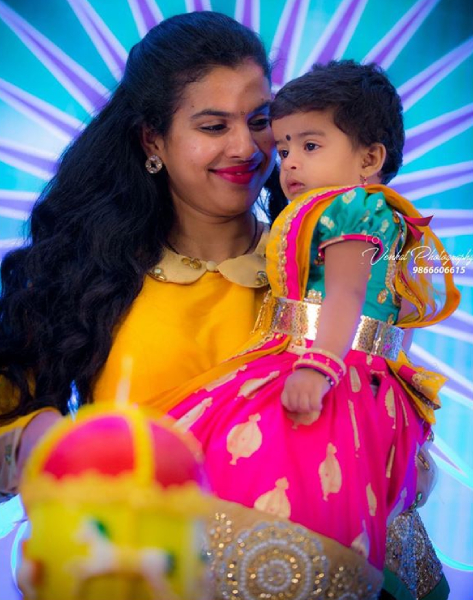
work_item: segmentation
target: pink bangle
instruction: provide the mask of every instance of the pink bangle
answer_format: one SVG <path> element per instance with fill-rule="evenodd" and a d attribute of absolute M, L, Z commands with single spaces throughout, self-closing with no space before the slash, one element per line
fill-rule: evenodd
<path fill-rule="evenodd" d="M 307 368 L 318 372 L 326 378 L 331 387 L 338 386 L 339 380 L 334 377 L 332 373 L 328 373 L 318 361 L 313 361 L 306 359 L 301 358 L 295 362 L 293 367 L 294 371 L 300 369 Z"/>
<path fill-rule="evenodd" d="M 304 354 L 294 363 L 294 370 L 302 368 L 310 368 L 319 372 L 325 376 L 332 386 L 338 385 L 343 377 L 346 373 L 346 366 L 343 360 L 328 351 L 318 348 L 314 348 L 313 351 Z"/>

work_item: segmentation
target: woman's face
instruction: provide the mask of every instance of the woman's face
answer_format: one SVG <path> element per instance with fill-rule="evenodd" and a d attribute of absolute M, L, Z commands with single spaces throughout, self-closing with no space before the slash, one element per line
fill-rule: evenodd
<path fill-rule="evenodd" d="M 147 154 L 157 154 L 162 160 L 167 171 L 170 190 L 177 210 L 185 208 L 210 217 L 232 217 L 246 212 L 256 200 L 274 165 L 275 154 L 273 137 L 268 116 L 271 95 L 269 83 L 260 67 L 250 60 L 235 68 L 217 66 L 201 80 L 187 85 L 169 132 L 165 138 L 158 137 L 154 139 L 155 149 L 147 147 Z"/>

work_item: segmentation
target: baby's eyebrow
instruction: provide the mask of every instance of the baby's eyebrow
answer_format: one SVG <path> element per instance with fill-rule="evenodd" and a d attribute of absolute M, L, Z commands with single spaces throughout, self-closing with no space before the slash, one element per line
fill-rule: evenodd
<path fill-rule="evenodd" d="M 321 136 L 325 137 L 327 135 L 321 130 L 308 130 L 310 131 L 305 131 L 297 134 L 297 138 L 298 136 L 299 138 L 311 135 Z"/>
<path fill-rule="evenodd" d="M 287 141 L 291 141 L 292 137 L 301 138 L 303 138 L 309 136 L 313 136 L 326 137 L 326 133 L 320 130 L 307 130 L 309 131 L 305 131 L 298 133 L 294 136 L 292 136 L 288 134 L 285 135 L 285 139 L 283 140 L 275 140 L 276 147 L 279 143 L 279 145 L 283 143 L 287 140 Z"/>

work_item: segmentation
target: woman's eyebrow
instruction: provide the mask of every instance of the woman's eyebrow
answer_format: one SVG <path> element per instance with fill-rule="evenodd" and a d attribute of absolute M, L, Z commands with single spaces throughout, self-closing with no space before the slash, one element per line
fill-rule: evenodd
<path fill-rule="evenodd" d="M 191 119 L 196 119 L 202 116 L 208 116 L 227 117 L 231 117 L 232 113 L 215 109 L 209 108 L 210 109 L 205 109 L 196 113 L 191 116 Z"/>
<path fill-rule="evenodd" d="M 213 116 L 218 117 L 229 118 L 237 116 L 237 113 L 228 112 L 212 108 L 208 108 L 198 112 L 192 115 L 190 119 L 194 120 L 203 116 Z M 254 114 L 263 112 L 269 110 L 270 101 L 268 100 L 247 114 Z"/>

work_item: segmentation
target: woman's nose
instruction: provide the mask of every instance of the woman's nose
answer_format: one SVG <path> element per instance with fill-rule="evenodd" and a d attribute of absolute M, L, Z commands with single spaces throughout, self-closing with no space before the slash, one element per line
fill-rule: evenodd
<path fill-rule="evenodd" d="M 248 160 L 254 157 L 255 154 L 259 152 L 259 147 L 255 139 L 252 131 L 246 126 L 242 126 L 240 127 L 235 127 L 233 131 L 229 134 L 227 149 L 227 154 L 232 158 L 238 158 L 244 160 Z"/>

